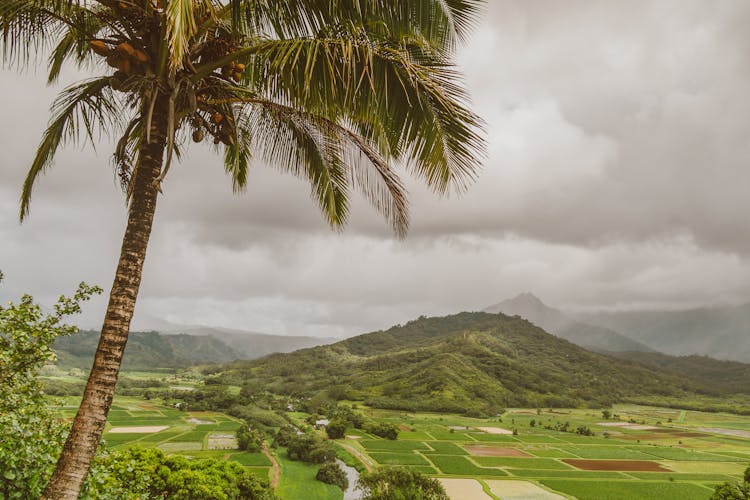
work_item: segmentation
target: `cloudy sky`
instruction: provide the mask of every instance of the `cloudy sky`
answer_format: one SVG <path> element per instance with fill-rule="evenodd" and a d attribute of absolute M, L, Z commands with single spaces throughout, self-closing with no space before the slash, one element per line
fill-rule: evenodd
<path fill-rule="evenodd" d="M 491 1 L 482 25 L 459 57 L 476 109 L 488 123 L 489 158 L 476 184 L 461 198 L 439 199 L 413 181 L 409 182 L 413 221 L 408 239 L 396 242 L 385 225 L 364 203 L 356 204 L 352 223 L 344 234 L 332 233 L 322 222 L 303 183 L 259 165 L 252 173 L 248 192 L 234 196 L 220 164 L 207 150 L 193 148 L 184 162 L 171 170 L 159 205 L 134 327 L 158 327 L 164 322 L 232 327 L 275 334 L 349 335 L 384 327 L 419 316 L 478 309 L 526 290 L 534 292 L 551 305 L 574 308 L 680 307 L 750 301 L 750 65 L 750 2 L 725 0 L 595 1 Z M 49 105 L 59 87 L 45 88 L 42 67 L 38 75 L 0 72 L 0 152 L 0 267 L 6 275 L 0 294 L 3 301 L 28 292 L 47 304 L 82 280 L 110 287 L 127 213 L 108 160 L 111 148 L 104 138 L 98 150 L 70 147 L 60 154 L 53 170 L 37 184 L 30 220 L 19 226 L 16 205 L 22 180 L 47 119 Z M 80 324 L 93 327 L 102 321 L 103 298 L 87 308 Z"/>

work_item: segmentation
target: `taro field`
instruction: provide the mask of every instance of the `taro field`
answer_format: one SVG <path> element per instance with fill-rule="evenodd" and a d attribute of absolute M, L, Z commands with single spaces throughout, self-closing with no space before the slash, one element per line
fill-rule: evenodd
<path fill-rule="evenodd" d="M 356 451 L 363 461 L 373 465 L 393 465 L 413 468 L 440 479 L 453 500 L 557 500 L 564 499 L 595 500 L 707 500 L 718 483 L 738 481 L 750 463 L 750 417 L 627 405 L 620 405 L 613 408 L 607 420 L 600 410 L 512 410 L 492 419 L 474 419 L 458 416 L 366 410 L 372 418 L 398 425 L 401 430 L 397 441 L 384 440 L 355 429 L 348 429 L 344 445 Z M 578 427 L 590 430 L 594 435 L 576 434 Z M 558 430 L 567 423 L 566 431 Z"/>
<path fill-rule="evenodd" d="M 237 447 L 235 432 L 240 427 L 240 421 L 222 413 L 216 412 L 186 412 L 140 398 L 116 397 L 109 414 L 103 438 L 106 448 L 116 449 L 136 445 L 159 448 L 166 453 L 176 453 L 197 458 L 213 457 L 239 462 L 261 477 L 268 478 L 271 464 L 267 457 L 261 453 L 250 453 L 239 451 Z M 81 398 L 65 398 L 65 404 L 60 410 L 65 417 L 73 418 Z"/>

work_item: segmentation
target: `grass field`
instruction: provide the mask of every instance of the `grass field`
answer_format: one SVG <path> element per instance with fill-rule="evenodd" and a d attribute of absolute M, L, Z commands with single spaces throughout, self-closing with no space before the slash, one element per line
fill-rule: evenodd
<path fill-rule="evenodd" d="M 410 467 L 432 476 L 446 479 L 454 491 L 483 491 L 487 498 L 497 499 L 534 491 L 546 498 L 633 500 L 707 500 L 718 483 L 738 480 L 750 462 L 750 439 L 704 430 L 709 429 L 750 430 L 750 417 L 676 410 L 632 405 L 619 405 L 612 409 L 612 418 L 606 422 L 599 410 L 509 410 L 500 417 L 482 419 L 451 415 L 390 411 L 361 408 L 372 420 L 394 424 L 403 430 L 396 441 L 381 439 L 357 429 L 347 429 L 343 445 L 357 451 L 369 464 Z M 240 424 L 238 420 L 218 412 L 182 412 L 155 402 L 137 398 L 117 397 L 111 411 L 104 437 L 107 447 L 116 449 L 136 444 L 195 457 L 211 457 L 238 462 L 260 477 L 270 478 L 271 464 L 264 454 L 242 452 L 235 449 L 210 449 L 217 444 L 210 436 L 230 437 Z M 284 500 L 340 500 L 343 495 L 339 489 L 314 480 L 318 467 L 288 460 L 282 448 L 276 452 L 281 472 L 277 495 Z M 665 472 L 628 472 L 630 460 L 653 464 Z M 594 432 L 593 437 L 547 429 L 566 422 L 570 431 L 584 426 Z M 66 398 L 60 412 L 71 418 L 78 403 L 77 398 Z M 513 436 L 479 431 L 479 427 L 515 429 Z M 584 463 L 591 465 L 592 461 L 603 470 L 583 470 Z M 164 426 L 160 432 L 143 432 L 144 428 Z M 292 414 L 296 420 L 304 420 L 306 414 Z M 108 432 L 114 428 L 133 432 Z"/>
<path fill-rule="evenodd" d="M 507 497 L 510 486 L 549 491 L 550 498 L 607 499 L 615 500 L 662 499 L 688 500 L 709 498 L 715 486 L 722 482 L 739 480 L 744 470 L 750 463 L 750 439 L 703 431 L 707 428 L 730 429 L 750 429 L 750 417 L 618 404 L 612 411 L 613 416 L 607 422 L 598 410 L 511 410 L 493 419 L 476 419 L 459 416 L 366 409 L 371 418 L 410 429 L 394 441 L 375 439 L 351 439 L 344 441 L 378 464 L 417 464 L 421 457 L 428 461 L 437 477 L 475 479 L 493 499 L 502 498 L 488 487 L 491 482 L 499 493 L 504 481 L 516 481 L 505 484 Z M 570 431 L 584 426 L 595 434 L 590 436 L 547 429 L 566 422 Z M 480 427 L 515 429 L 516 435 L 491 434 L 479 431 Z M 637 464 L 650 464 L 665 472 L 627 472 Z M 569 460 L 604 470 L 582 470 L 563 461 Z M 457 491 L 463 483 L 451 483 Z M 491 456 L 494 449 L 499 456 Z"/>

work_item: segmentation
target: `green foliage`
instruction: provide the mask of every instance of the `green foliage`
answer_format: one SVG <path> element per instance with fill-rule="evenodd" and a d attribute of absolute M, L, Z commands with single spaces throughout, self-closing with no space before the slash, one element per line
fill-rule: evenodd
<path fill-rule="evenodd" d="M 398 429 L 395 425 L 387 423 L 379 422 L 369 422 L 364 425 L 364 430 L 369 433 L 386 439 L 392 440 L 396 440 L 398 437 Z"/>
<path fill-rule="evenodd" d="M 402 468 L 382 468 L 369 473 L 362 474 L 357 483 L 357 488 L 362 491 L 362 500 L 450 500 L 439 481 L 428 477 L 412 469 Z"/>
<path fill-rule="evenodd" d="M 710 500 L 750 500 L 750 466 L 744 472 L 744 482 L 740 484 L 737 483 L 733 484 L 728 482 L 717 486 Z"/>
<path fill-rule="evenodd" d="M 412 411 L 431 411 L 493 416 L 510 407 L 608 407 L 614 402 L 646 395 L 684 400 L 692 396 L 699 388 L 688 381 L 656 370 L 588 351 L 545 332 L 521 318 L 484 313 L 463 313 L 439 318 L 423 318 L 386 330 L 358 336 L 333 344 L 287 354 L 273 355 L 260 360 L 235 363 L 219 377 L 226 383 L 245 383 L 268 389 L 274 393 L 315 398 L 325 394 L 332 385 L 347 385 L 352 397 L 374 407 Z"/>
<path fill-rule="evenodd" d="M 344 470 L 335 462 L 327 462 L 322 465 L 316 475 L 316 479 L 322 482 L 335 485 L 345 491 L 348 488 L 349 484 L 348 478 Z"/>
<path fill-rule="evenodd" d="M 132 448 L 124 451 L 112 452 L 102 458 L 92 471 L 90 482 L 82 494 L 87 497 L 108 500 L 143 498 L 168 498 L 176 500 L 271 500 L 275 498 L 266 481 L 260 479 L 236 462 L 213 459 L 190 460 L 178 455 L 166 456 L 162 451 L 155 449 Z"/>
<path fill-rule="evenodd" d="M 338 418 L 330 420 L 330 421 L 325 430 L 327 434 L 330 439 L 339 439 L 344 438 L 347 426 L 347 422 Z"/>
<path fill-rule="evenodd" d="M 184 334 L 164 335 L 154 332 L 132 332 L 129 337 L 123 361 L 123 368 L 129 370 L 150 369 L 154 367 L 173 368 L 182 368 L 200 364 L 229 362 L 237 359 L 237 351 L 220 340 L 209 336 L 191 335 Z M 82 331 L 78 335 L 60 338 L 55 342 L 54 349 L 59 359 L 58 365 L 64 369 L 77 368 L 88 370 L 91 366 L 99 337 L 99 332 L 89 331 Z"/>
<path fill-rule="evenodd" d="M 335 459 L 336 453 L 331 443 L 322 439 L 316 435 L 311 434 L 293 435 L 287 445 L 287 454 L 291 460 L 301 461 L 311 463 L 324 463 Z"/>
<path fill-rule="evenodd" d="M 60 297 L 52 314 L 45 314 L 29 295 L 23 296 L 18 304 L 12 303 L 0 307 L 0 437 L 0 497 L 10 499 L 38 498 L 42 490 L 60 451 L 66 429 L 55 417 L 44 397 L 42 386 L 37 376 L 43 366 L 54 359 L 52 346 L 56 338 L 77 332 L 76 328 L 63 323 L 64 318 L 80 311 L 81 302 L 88 300 L 92 294 L 100 293 L 101 289 L 81 283 L 73 297 Z"/>
<path fill-rule="evenodd" d="M 258 452 L 261 448 L 263 438 L 259 432 L 255 429 L 250 429 L 248 425 L 244 422 L 236 432 L 236 435 L 239 449 L 252 452 Z"/>

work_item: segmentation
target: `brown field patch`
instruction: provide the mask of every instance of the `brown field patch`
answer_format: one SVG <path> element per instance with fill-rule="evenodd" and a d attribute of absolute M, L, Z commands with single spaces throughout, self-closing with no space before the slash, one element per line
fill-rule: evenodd
<path fill-rule="evenodd" d="M 562 461 L 577 468 L 584 470 L 605 471 L 631 471 L 654 472 L 671 472 L 671 470 L 658 463 L 653 461 L 635 460 L 600 460 L 578 459 L 563 459 Z"/>
<path fill-rule="evenodd" d="M 518 449 L 510 447 L 504 447 L 481 445 L 465 445 L 464 447 L 471 455 L 489 457 L 533 457 L 530 454 Z"/>
<path fill-rule="evenodd" d="M 484 491 L 481 484 L 477 481 L 472 479 L 454 479 L 440 478 L 439 480 L 451 500 L 488 500 L 491 498 Z"/>
<path fill-rule="evenodd" d="M 506 435 L 511 435 L 514 433 L 511 431 L 503 428 L 493 427 L 476 427 L 476 429 L 489 434 Z"/>

